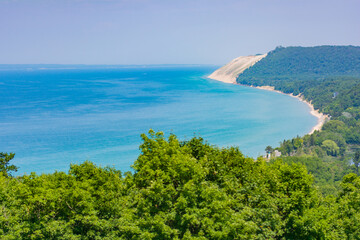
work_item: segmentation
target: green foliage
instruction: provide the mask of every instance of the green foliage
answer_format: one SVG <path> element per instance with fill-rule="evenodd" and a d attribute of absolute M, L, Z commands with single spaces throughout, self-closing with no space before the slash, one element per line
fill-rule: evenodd
<path fill-rule="evenodd" d="M 265 152 L 269 154 L 273 152 L 274 151 L 272 147 L 271 146 L 267 146 L 265 149 Z"/>
<path fill-rule="evenodd" d="M 355 154 L 353 160 L 354 164 L 358 170 L 359 167 L 360 161 L 360 149 L 357 149 L 356 153 Z"/>
<path fill-rule="evenodd" d="M 343 161 L 338 161 L 335 157 L 320 158 L 316 156 L 312 155 L 306 155 L 304 154 L 299 156 L 291 156 L 281 157 L 282 161 L 289 164 L 293 164 L 293 163 L 305 165 L 309 173 L 313 175 L 315 180 L 315 184 L 323 195 L 337 195 L 340 188 L 340 183 L 343 176 L 352 172 L 352 170 L 347 163 Z"/>
<path fill-rule="evenodd" d="M 322 148 L 326 151 L 328 155 L 337 156 L 339 153 L 339 148 L 335 142 L 331 140 L 326 140 L 321 144 Z"/>
<path fill-rule="evenodd" d="M 143 143 L 140 147 L 142 153 L 134 164 L 134 173 L 127 173 L 124 178 L 120 172 L 112 168 L 100 168 L 89 162 L 71 166 L 68 174 L 61 172 L 40 175 L 32 174 L 10 179 L 0 174 L 0 227 L 1 239 L 163 239 L 277 239 L 282 238 L 295 239 L 321 236 L 326 229 L 307 231 L 310 226 L 308 222 L 298 220 L 305 218 L 311 209 L 317 208 L 321 201 L 313 184 L 313 177 L 308 174 L 304 166 L 297 164 L 289 165 L 280 161 L 269 164 L 260 159 L 256 161 L 246 157 L 236 148 L 221 149 L 209 145 L 200 138 L 194 138 L 189 141 L 181 142 L 172 134 L 166 139 L 163 134 L 150 131 L 149 135 L 142 135 Z"/>
<path fill-rule="evenodd" d="M 272 51 L 264 58 L 252 67 L 247 69 L 238 77 L 237 81 L 239 84 L 261 86 L 266 85 L 273 86 L 280 91 L 297 95 L 301 93 L 306 100 L 311 100 L 315 107 L 334 117 L 340 117 L 344 111 L 351 107 L 360 108 L 360 47 L 348 46 L 320 46 L 318 47 L 296 47 L 278 48 Z"/>
<path fill-rule="evenodd" d="M 337 76 L 341 75 L 352 76 L 360 76 L 360 47 L 350 46 L 319 46 L 315 47 L 279 47 L 274 50 L 269 52 L 266 58 L 263 59 L 252 67 L 244 71 L 243 75 L 240 75 L 239 79 L 258 81 L 278 80 L 289 79 L 293 82 L 299 79 L 305 80 L 310 79 L 314 79 L 321 80 L 322 77 L 327 76 Z"/>
<path fill-rule="evenodd" d="M 0 172 L 1 172 L 6 176 L 10 175 L 11 177 L 11 173 L 9 173 L 13 171 L 15 172 L 18 170 L 18 169 L 19 168 L 14 165 L 10 165 L 9 161 L 10 162 L 14 157 L 15 155 L 16 154 L 12 153 L 7 154 L 9 153 L 0 152 Z"/>
<path fill-rule="evenodd" d="M 188 141 L 180 141 L 173 135 L 165 138 L 163 133 L 150 131 L 148 135 L 142 134 L 143 141 L 140 155 L 133 165 L 134 172 L 123 175 L 114 168 L 96 166 L 89 161 L 79 165 L 71 165 L 68 173 L 60 172 L 38 175 L 34 174 L 8 178 L 4 173 L 0 173 L 0 239 L 338 239 L 355 238 L 360 228 L 359 217 L 360 178 L 354 174 L 346 175 L 341 184 L 331 166 L 314 157 L 309 157 L 306 162 L 310 172 L 315 175 L 323 174 L 322 178 L 317 178 L 316 183 L 336 181 L 338 183 L 339 196 L 323 198 L 314 185 L 314 178 L 303 165 L 303 157 L 287 157 L 267 163 L 260 158 L 256 161 L 246 157 L 236 148 L 220 149 L 210 145 L 201 138 L 194 138 Z M 299 141 L 294 144 L 300 146 Z"/>

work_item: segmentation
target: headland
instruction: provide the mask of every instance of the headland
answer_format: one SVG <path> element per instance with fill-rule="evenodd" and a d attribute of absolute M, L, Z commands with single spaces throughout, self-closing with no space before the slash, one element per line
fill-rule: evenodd
<path fill-rule="evenodd" d="M 330 118 L 328 115 L 319 112 L 319 110 L 315 110 L 313 105 L 312 105 L 311 101 L 307 101 L 300 93 L 299 95 L 287 94 L 275 89 L 273 86 L 263 86 L 243 85 L 236 82 L 237 77 L 243 72 L 247 69 L 255 64 L 262 59 L 268 55 L 264 54 L 262 55 L 246 56 L 242 56 L 234 59 L 230 62 L 222 67 L 213 72 L 208 78 L 226 83 L 234 84 L 251 87 L 254 87 L 258 89 L 266 90 L 288 95 L 296 98 L 300 101 L 306 103 L 310 109 L 310 113 L 318 119 L 317 123 L 311 130 L 308 134 L 311 134 L 316 131 L 320 131 L 325 122 Z"/>

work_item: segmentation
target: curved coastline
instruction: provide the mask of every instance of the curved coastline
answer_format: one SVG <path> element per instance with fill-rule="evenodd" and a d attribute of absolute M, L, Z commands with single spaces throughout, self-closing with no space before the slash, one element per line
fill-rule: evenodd
<path fill-rule="evenodd" d="M 275 89 L 273 86 L 248 86 L 250 87 L 254 87 L 258 89 L 266 90 L 275 92 L 297 98 L 299 101 L 303 102 L 308 105 L 310 109 L 310 113 L 318 119 L 317 123 L 311 130 L 308 134 L 311 134 L 315 132 L 316 131 L 321 131 L 322 126 L 324 125 L 328 118 L 329 119 L 330 118 L 329 115 L 324 114 L 320 112 L 318 111 L 320 110 L 315 110 L 313 104 L 309 101 L 305 100 L 303 96 L 300 94 L 298 95 L 288 94 Z M 233 83 L 236 84 L 238 83 Z"/>
<path fill-rule="evenodd" d="M 237 84 L 236 79 L 232 81 L 229 81 L 229 79 L 225 77 L 223 80 L 221 76 L 217 75 L 216 78 L 212 78 L 212 74 L 207 78 L 214 80 L 221 81 L 221 82 L 233 84 L 242 86 L 251 87 L 259 89 L 264 90 L 275 92 L 282 94 L 288 95 L 288 96 L 297 98 L 299 101 L 303 102 L 308 105 L 310 109 L 310 113 L 318 119 L 317 123 L 311 130 L 308 134 L 312 134 L 316 131 L 321 131 L 321 128 L 330 117 L 327 115 L 320 112 L 318 111 L 320 110 L 315 110 L 314 107 L 310 101 L 305 100 L 301 94 L 298 95 L 288 94 L 275 89 L 273 86 L 257 86 L 249 85 Z"/>

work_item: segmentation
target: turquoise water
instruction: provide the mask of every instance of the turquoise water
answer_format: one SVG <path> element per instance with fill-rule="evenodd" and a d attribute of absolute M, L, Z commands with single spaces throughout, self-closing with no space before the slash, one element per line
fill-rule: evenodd
<path fill-rule="evenodd" d="M 189 139 L 195 135 L 203 137 L 211 143 L 222 147 L 238 145 L 244 154 L 254 157 L 264 154 L 264 150 L 267 145 L 277 146 L 281 140 L 308 133 L 318 120 L 309 113 L 309 107 L 296 99 L 285 95 L 253 88 L 222 83 L 205 78 L 218 66 L 105 66 L 1 65 L 0 71 L 0 151 L 17 153 L 13 163 L 21 168 L 18 173 L 67 171 L 71 163 L 78 163 L 89 160 L 103 166 L 109 165 L 127 172 L 139 153 L 138 147 L 141 143 L 140 134 L 152 129 L 176 134 L 180 139 Z"/>

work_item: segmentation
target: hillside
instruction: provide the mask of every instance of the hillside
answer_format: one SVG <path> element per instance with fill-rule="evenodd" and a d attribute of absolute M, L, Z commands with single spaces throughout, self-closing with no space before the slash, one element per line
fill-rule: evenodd
<path fill-rule="evenodd" d="M 352 46 L 318 46 L 316 47 L 278 47 L 274 50 L 269 52 L 266 57 L 252 67 L 243 72 L 239 78 L 241 80 L 247 80 L 251 79 L 256 80 L 276 80 L 291 76 L 291 80 L 310 78 L 319 80 L 325 76 L 360 76 L 360 47 Z"/>
<path fill-rule="evenodd" d="M 359 102 L 354 102 L 354 99 L 348 99 L 348 91 L 356 92 L 358 87 L 360 76 L 360 47 L 350 46 L 319 46 L 317 47 L 279 47 L 274 50 L 269 52 L 267 56 L 253 66 L 247 69 L 240 74 L 237 79 L 238 83 L 246 85 L 261 86 L 273 86 L 277 90 L 287 93 L 292 93 L 296 95 L 302 93 L 306 100 L 312 101 L 315 108 L 319 109 L 325 113 L 334 116 L 338 116 L 342 114 L 341 110 L 346 109 L 346 104 L 339 104 L 340 107 L 330 109 L 328 106 L 337 102 L 341 103 L 345 102 L 343 98 L 352 101 L 355 106 L 359 106 Z"/>

